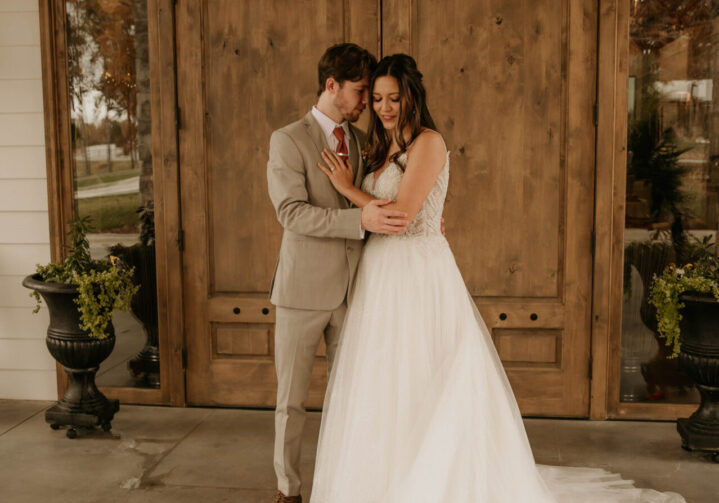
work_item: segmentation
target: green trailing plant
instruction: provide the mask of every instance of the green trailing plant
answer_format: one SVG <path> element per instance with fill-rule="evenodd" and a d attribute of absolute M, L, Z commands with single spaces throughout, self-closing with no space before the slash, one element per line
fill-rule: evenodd
<path fill-rule="evenodd" d="M 687 263 L 680 267 L 673 263 L 668 264 L 660 275 L 655 275 L 650 289 L 649 302 L 656 308 L 657 328 L 659 335 L 665 339 L 666 345 L 672 347 L 672 353 L 670 358 L 675 358 L 680 352 L 680 322 L 682 318 L 681 311 L 685 306 L 679 297 L 686 292 L 711 293 L 719 302 L 719 259 L 716 255 L 716 244 L 711 242 L 711 236 L 700 239 L 694 238 L 696 242 L 693 247 L 693 255 L 697 260 L 693 263 Z"/>
<path fill-rule="evenodd" d="M 43 281 L 72 285 L 77 288 L 78 296 L 74 299 L 80 314 L 80 327 L 94 337 L 101 339 L 108 337 L 107 328 L 112 319 L 113 309 L 129 311 L 132 297 L 140 288 L 132 283 L 134 268 L 127 268 L 123 262 L 114 256 L 99 260 L 92 259 L 90 255 L 89 243 L 86 238 L 87 232 L 91 230 L 89 217 L 77 217 L 69 222 L 70 228 L 68 234 L 71 244 L 65 246 L 69 253 L 62 263 L 37 264 L 36 271 Z M 30 296 L 34 297 L 37 303 L 33 312 L 39 312 L 41 299 L 37 291 L 31 291 Z"/>

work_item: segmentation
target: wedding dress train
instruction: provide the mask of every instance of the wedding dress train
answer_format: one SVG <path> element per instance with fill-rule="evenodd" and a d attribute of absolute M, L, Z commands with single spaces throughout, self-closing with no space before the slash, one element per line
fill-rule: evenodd
<path fill-rule="evenodd" d="M 372 234 L 364 248 L 325 401 L 315 471 L 311 503 L 512 503 L 577 502 L 586 503 L 653 502 L 683 502 L 681 495 L 634 488 L 631 482 L 600 469 L 535 465 L 518 407 L 486 326 L 466 288 L 447 241 L 441 234 L 440 223 L 449 177 L 449 157 L 433 189 L 406 233 L 398 236 Z M 363 189 L 376 197 L 395 199 L 403 172 L 397 164 L 390 164 L 377 179 L 370 173 L 363 182 Z M 405 153 L 398 162 L 407 162 Z"/>

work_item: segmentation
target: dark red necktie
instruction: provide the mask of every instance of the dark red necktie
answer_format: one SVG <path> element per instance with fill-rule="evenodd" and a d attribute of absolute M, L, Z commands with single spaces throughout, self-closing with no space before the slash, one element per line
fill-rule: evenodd
<path fill-rule="evenodd" d="M 336 149 L 336 153 L 348 155 L 348 150 L 344 140 L 345 133 L 344 129 L 340 126 L 335 128 L 333 132 L 334 136 L 338 139 L 338 144 Z"/>

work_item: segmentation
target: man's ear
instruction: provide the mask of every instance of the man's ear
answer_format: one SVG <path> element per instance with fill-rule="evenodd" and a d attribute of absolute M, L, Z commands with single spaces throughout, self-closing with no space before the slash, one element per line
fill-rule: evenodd
<path fill-rule="evenodd" d="M 340 88 L 340 84 L 332 77 L 328 77 L 325 84 L 325 90 L 329 92 L 331 94 L 335 94 Z"/>

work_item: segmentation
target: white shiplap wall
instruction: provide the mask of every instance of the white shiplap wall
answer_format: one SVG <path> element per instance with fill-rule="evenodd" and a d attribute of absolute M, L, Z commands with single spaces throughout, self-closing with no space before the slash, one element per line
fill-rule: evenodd
<path fill-rule="evenodd" d="M 47 309 L 43 307 L 39 314 L 32 314 L 34 302 L 28 295 L 29 291 L 21 286 L 22 277 L 34 271 L 36 263 L 47 263 L 50 258 L 49 231 L 45 161 L 38 0 L 0 0 L 0 398 L 45 399 L 56 399 L 56 381 L 54 361 L 47 351 L 44 339 L 48 321 Z"/>

